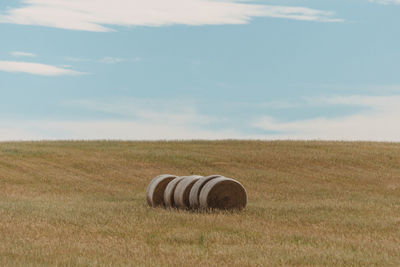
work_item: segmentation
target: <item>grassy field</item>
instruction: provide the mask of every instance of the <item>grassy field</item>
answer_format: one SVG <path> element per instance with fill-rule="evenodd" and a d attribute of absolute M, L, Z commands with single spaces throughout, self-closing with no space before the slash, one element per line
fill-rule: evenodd
<path fill-rule="evenodd" d="M 44 142 L 0 143 L 0 266 L 40 266 L 44 265 L 103 266 L 118 265 L 171 266 L 187 265 L 240 266 L 281 265 L 358 266 L 400 266 L 400 144 L 382 143 L 259 141 L 125 142 L 93 142 Z M 246 188 L 249 196 L 248 208 L 241 212 L 222 212 L 206 213 L 148 208 L 145 199 L 145 188 L 153 177 L 164 173 L 180 175 L 197 174 L 203 175 L 218 174 L 238 179 Z"/>

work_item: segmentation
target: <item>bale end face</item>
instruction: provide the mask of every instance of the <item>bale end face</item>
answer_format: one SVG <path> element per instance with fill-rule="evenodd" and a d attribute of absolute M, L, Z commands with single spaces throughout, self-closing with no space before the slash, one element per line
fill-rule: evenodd
<path fill-rule="evenodd" d="M 189 198 L 189 203 L 191 208 L 194 209 L 198 209 L 200 205 L 199 203 L 199 199 L 200 193 L 205 184 L 211 180 L 220 177 L 224 177 L 220 175 L 209 175 L 211 176 L 204 177 L 199 179 L 193 186 L 190 191 Z"/>
<path fill-rule="evenodd" d="M 200 207 L 206 209 L 212 209 L 233 210 L 235 209 L 240 210 L 246 207 L 247 203 L 247 193 L 244 187 L 240 183 L 235 180 L 228 178 L 223 177 L 219 177 L 212 180 L 205 184 L 203 188 L 200 193 L 199 201 L 200 203 Z"/>
<path fill-rule="evenodd" d="M 153 206 L 151 207 L 162 206 L 164 205 L 164 192 L 169 182 L 173 180 L 177 176 L 166 174 L 165 175 L 161 175 L 154 178 L 149 184 L 146 190 L 146 198 L 148 205 Z"/>

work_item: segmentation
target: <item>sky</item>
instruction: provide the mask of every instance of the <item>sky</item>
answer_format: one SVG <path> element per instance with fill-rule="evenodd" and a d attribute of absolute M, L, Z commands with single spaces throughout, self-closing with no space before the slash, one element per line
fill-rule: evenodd
<path fill-rule="evenodd" d="M 400 141 L 400 0 L 267 0 L 261 1 L 211 0 L 0 0 L 0 141 L 19 140 L 79 140 L 107 139 L 130 140 L 242 139 L 259 139 Z"/>

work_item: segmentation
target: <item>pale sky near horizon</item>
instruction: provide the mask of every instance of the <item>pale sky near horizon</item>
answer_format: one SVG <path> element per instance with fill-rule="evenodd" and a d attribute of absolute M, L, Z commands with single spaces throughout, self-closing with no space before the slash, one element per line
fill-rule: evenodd
<path fill-rule="evenodd" d="M 400 141 L 400 0 L 306 0 L 232 1 L 207 0 L 1 0 L 0 5 L 0 140 L 87 139 L 151 140 L 158 139 L 296 139 Z"/>

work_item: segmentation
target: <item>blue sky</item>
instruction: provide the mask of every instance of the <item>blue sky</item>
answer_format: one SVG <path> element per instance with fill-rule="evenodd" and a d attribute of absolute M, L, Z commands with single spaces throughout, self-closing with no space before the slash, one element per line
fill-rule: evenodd
<path fill-rule="evenodd" d="M 0 140 L 83 139 L 224 139 L 229 138 L 252 139 L 300 139 L 400 141 L 400 14 L 400 1 L 336 0 L 316 1 L 286 1 L 141 0 L 1 0 L 0 5 Z"/>

